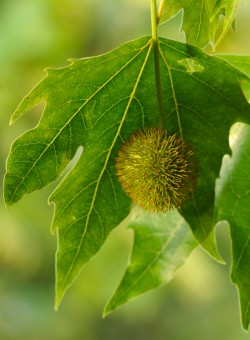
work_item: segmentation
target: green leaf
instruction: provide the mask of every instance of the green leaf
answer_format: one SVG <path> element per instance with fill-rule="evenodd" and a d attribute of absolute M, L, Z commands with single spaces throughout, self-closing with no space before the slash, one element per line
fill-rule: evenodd
<path fill-rule="evenodd" d="M 223 26 L 221 30 L 217 36 L 215 40 L 215 46 L 217 46 L 221 41 L 231 27 L 234 31 L 235 29 L 235 17 L 239 6 L 240 0 L 217 0 L 216 4 L 215 5 L 213 16 L 215 17 L 222 14 L 224 15 Z"/>
<path fill-rule="evenodd" d="M 219 43 L 233 24 L 237 9 L 239 4 L 239 0 L 178 0 L 180 1 L 171 0 L 169 1 L 164 1 L 160 18 L 160 22 L 163 22 L 176 15 L 179 11 L 184 10 L 181 30 L 185 32 L 187 41 L 189 43 L 198 46 L 203 47 L 210 43 L 213 46 Z M 223 26 L 217 37 L 216 35 L 218 28 L 219 19 L 221 14 L 224 14 Z"/>
<path fill-rule="evenodd" d="M 232 256 L 231 279 L 237 285 L 239 293 L 241 305 L 241 315 L 243 327 L 247 329 L 250 322 L 250 268 L 249 264 L 250 252 L 250 228 L 249 217 L 250 195 L 250 131 L 250 126 L 242 124 L 238 124 L 233 130 L 232 157 L 226 156 L 224 158 L 219 180 L 217 184 L 216 207 L 217 221 L 226 220 L 230 223 L 230 227 L 232 246 Z"/>
<path fill-rule="evenodd" d="M 64 293 L 74 280 L 85 263 L 93 257 L 100 248 L 111 230 L 119 224 L 127 215 L 130 209 L 130 201 L 123 192 L 115 174 L 115 159 L 122 142 L 139 128 L 157 126 L 159 120 L 155 81 L 153 44 L 150 36 L 130 42 L 104 55 L 93 58 L 75 60 L 67 67 L 56 70 L 49 70 L 47 75 L 24 99 L 12 118 L 12 122 L 41 101 L 46 101 L 46 106 L 41 119 L 37 127 L 25 133 L 14 142 L 7 163 L 7 172 L 5 178 L 5 198 L 7 206 L 15 203 L 26 194 L 43 187 L 59 177 L 81 145 L 84 149 L 79 161 L 69 174 L 64 178 L 50 198 L 55 205 L 55 213 L 52 229 L 57 230 L 58 238 L 57 264 L 57 289 L 56 306 L 60 303 Z M 199 176 L 197 185 L 193 194 L 180 211 L 192 229 L 194 236 L 212 256 L 218 258 L 213 231 L 214 224 L 213 215 L 215 179 L 218 177 L 223 155 L 229 153 L 228 136 L 232 124 L 238 121 L 250 123 L 250 108 L 241 90 L 240 82 L 249 78 L 219 58 L 209 56 L 196 47 L 160 38 L 160 65 L 166 128 L 170 134 L 178 133 L 194 148 L 199 165 Z"/>
<path fill-rule="evenodd" d="M 237 124 L 233 129 L 232 134 L 232 157 L 226 156 L 224 158 L 219 181 L 217 182 L 216 205 L 216 210 L 217 220 L 227 220 L 230 224 L 230 228 L 232 244 L 232 256 L 231 279 L 237 285 L 238 289 L 241 306 L 241 316 L 243 328 L 247 330 L 250 322 L 250 270 L 249 266 L 250 250 L 250 230 L 249 217 L 250 195 L 249 189 L 250 185 L 250 160 L 249 156 L 250 152 L 250 126 L 242 124 Z M 250 57 L 246 56 L 221 56 L 244 73 L 250 76 Z M 249 83 L 242 84 L 248 99 L 250 99 L 250 87 Z"/>
<path fill-rule="evenodd" d="M 235 67 L 242 72 L 248 77 L 250 77 L 250 57 L 248 56 L 227 55 L 220 55 L 220 58 L 222 58 L 232 65 L 234 67 Z M 243 91 L 249 102 L 250 100 L 250 83 L 248 82 L 242 82 L 241 86 L 242 84 Z"/>
<path fill-rule="evenodd" d="M 132 218 L 129 222 L 128 226 L 134 230 L 134 246 L 130 262 L 122 280 L 110 301 L 105 308 L 104 315 L 106 315 L 113 310 L 130 300 L 139 295 L 157 287 L 171 280 L 177 270 L 185 261 L 197 244 L 193 237 L 185 220 L 179 215 L 177 211 L 172 211 L 166 214 L 148 214 L 137 209 L 134 213 Z"/>

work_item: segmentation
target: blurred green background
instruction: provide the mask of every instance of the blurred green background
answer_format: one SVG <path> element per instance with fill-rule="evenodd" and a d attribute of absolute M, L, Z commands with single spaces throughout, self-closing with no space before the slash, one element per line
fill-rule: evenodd
<path fill-rule="evenodd" d="M 76 282 L 66 295 L 58 312 L 54 312 L 54 256 L 56 248 L 56 238 L 50 234 L 49 228 L 53 214 L 53 207 L 47 205 L 47 197 L 56 185 L 54 183 L 42 191 L 29 195 L 9 210 L 4 207 L 1 185 L 0 218 L 0 339 L 46 339 L 63 340 L 69 339 L 104 340 L 108 339 L 179 340 L 238 340 L 249 339 L 249 335 L 241 329 L 236 288 L 229 281 L 230 253 L 230 241 L 228 235 L 228 226 L 222 223 L 218 231 L 218 237 L 220 250 L 228 265 L 222 266 L 216 263 L 201 250 L 197 249 L 171 283 L 136 299 L 103 320 L 101 316 L 103 308 L 122 275 L 128 259 L 132 241 L 132 233 L 123 227 L 115 229 L 101 251 L 84 269 Z M 68 57 L 84 57 L 103 53 L 128 40 L 150 33 L 150 1 L 142 0 L 0 0 L 0 101 L 1 105 L 0 124 L 0 173 L 2 178 L 4 174 L 5 161 L 12 141 L 21 133 L 37 124 L 41 113 L 42 105 L 34 109 L 10 128 L 8 124 L 11 115 L 24 95 L 44 76 L 43 68 L 66 66 Z M 236 32 L 230 31 L 218 49 L 220 53 L 250 54 L 250 0 L 242 0 L 236 23 Z M 161 34 L 169 38 L 183 40 L 183 35 L 178 34 L 182 16 L 178 15 L 160 29 Z"/>

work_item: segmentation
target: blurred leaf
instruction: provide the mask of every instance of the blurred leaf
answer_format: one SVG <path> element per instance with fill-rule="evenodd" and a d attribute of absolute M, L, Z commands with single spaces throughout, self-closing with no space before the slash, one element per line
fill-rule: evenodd
<path fill-rule="evenodd" d="M 123 304 L 139 295 L 157 287 L 171 280 L 177 270 L 185 261 L 197 244 L 193 237 L 189 228 L 185 221 L 177 211 L 172 211 L 166 214 L 149 214 L 137 209 L 132 216 L 134 217 L 129 221 L 128 226 L 134 230 L 134 245 L 131 260 L 120 284 L 105 309 L 104 314 L 105 315 Z"/>
<path fill-rule="evenodd" d="M 186 36 L 187 42 L 196 46 L 203 47 L 210 43 L 213 47 L 215 40 L 217 45 L 219 43 L 233 23 L 240 0 L 178 0 L 180 1 L 171 0 L 169 1 L 164 1 L 164 3 L 160 20 L 161 23 L 176 15 L 179 11 L 184 10 L 181 30 L 185 32 Z M 224 16 L 223 27 L 218 37 L 214 38 L 218 28 L 219 18 L 222 13 Z"/>
<path fill-rule="evenodd" d="M 232 281 L 237 285 L 241 304 L 241 314 L 243 327 L 247 329 L 250 322 L 250 269 L 249 265 L 250 251 L 250 230 L 249 217 L 250 195 L 250 171 L 250 126 L 240 124 L 233 129 L 232 136 L 233 141 L 232 146 L 232 157 L 226 156 L 224 158 L 219 180 L 217 184 L 216 207 L 217 220 L 227 220 L 230 224 L 232 247 L 232 255 L 233 259 L 232 263 L 231 274 Z M 233 65 L 250 76 L 250 57 L 244 56 L 221 56 Z M 249 84 L 246 84 L 247 89 L 249 92 Z"/>
<path fill-rule="evenodd" d="M 80 146 L 85 148 L 75 167 L 58 186 L 50 199 L 56 206 L 52 230 L 58 229 L 57 276 L 57 293 L 56 304 L 58 305 L 67 289 L 77 276 L 83 265 L 93 257 L 100 248 L 111 230 L 119 224 L 129 213 L 130 201 L 122 191 L 115 174 L 115 159 L 122 142 L 139 128 L 157 126 L 159 118 L 156 92 L 152 41 L 149 36 L 125 44 L 107 54 L 93 58 L 75 60 L 67 67 L 56 70 L 49 70 L 47 75 L 23 100 L 12 118 L 13 122 L 34 106 L 42 101 L 46 101 L 46 106 L 42 117 L 37 127 L 25 133 L 14 142 L 8 159 L 5 180 L 5 200 L 8 205 L 15 203 L 24 195 L 45 186 L 59 177 Z M 199 165 L 199 177 L 196 189 L 180 211 L 193 230 L 195 237 L 212 256 L 219 258 L 214 239 L 213 228 L 214 184 L 219 172 L 223 155 L 229 152 L 228 138 L 230 127 L 237 121 L 250 122 L 250 109 L 241 90 L 240 81 L 249 79 L 244 75 L 219 58 L 209 56 L 196 47 L 160 38 L 160 62 L 166 126 L 169 134 L 178 133 L 194 148 Z"/>
<path fill-rule="evenodd" d="M 233 152 L 232 157 L 226 156 L 224 158 L 219 180 L 217 184 L 216 209 L 217 220 L 227 220 L 230 224 L 232 247 L 232 260 L 231 276 L 232 280 L 238 287 L 241 304 L 241 312 L 243 328 L 247 329 L 250 321 L 250 269 L 249 265 L 250 251 L 250 226 L 249 222 L 250 188 L 250 126 L 242 124 L 233 130 L 234 140 L 232 147 Z"/>
<path fill-rule="evenodd" d="M 231 28 L 235 31 L 235 17 L 239 6 L 240 0 L 217 0 L 214 10 L 213 16 L 214 15 L 215 16 L 223 14 L 224 15 L 223 22 L 223 26 L 221 31 L 218 35 L 215 40 L 215 46 L 217 46 L 221 41 L 224 37 L 229 29 Z"/>

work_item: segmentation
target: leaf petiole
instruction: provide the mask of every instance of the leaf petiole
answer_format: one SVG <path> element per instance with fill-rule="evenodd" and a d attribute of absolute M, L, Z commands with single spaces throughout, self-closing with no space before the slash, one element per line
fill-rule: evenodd
<path fill-rule="evenodd" d="M 158 27 L 159 17 L 157 13 L 157 7 L 156 0 L 151 0 L 151 20 L 152 36 L 152 40 L 154 51 L 154 65 L 155 75 L 156 85 L 157 97 L 159 113 L 159 120 L 160 128 L 164 128 L 164 112 L 163 107 L 162 88 L 161 81 L 160 68 L 160 64 L 159 60 L 160 56 L 159 49 L 158 35 L 157 31 Z M 162 1 L 161 6 L 163 2 L 164 4 L 164 1 Z"/>

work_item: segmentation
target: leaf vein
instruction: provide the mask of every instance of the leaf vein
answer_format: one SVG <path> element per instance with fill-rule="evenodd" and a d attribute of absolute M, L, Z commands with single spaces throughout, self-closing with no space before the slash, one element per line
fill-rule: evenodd
<path fill-rule="evenodd" d="M 14 196 L 24 180 L 25 180 L 34 167 L 39 161 L 51 145 L 52 144 L 53 144 L 60 134 L 73 119 L 82 109 L 91 99 L 95 97 L 95 95 L 99 92 L 111 81 L 123 70 L 136 58 L 137 58 L 140 53 L 149 45 L 150 41 L 147 44 L 140 48 L 138 53 L 132 57 L 129 61 L 118 70 L 115 73 L 112 77 L 111 77 L 90 96 L 71 117 L 63 126 L 48 145 L 47 146 L 34 163 L 34 164 L 27 172 L 23 179 L 16 187 L 10 199 L 10 203 L 12 201 Z"/>
<path fill-rule="evenodd" d="M 107 167 L 108 162 L 112 151 L 117 139 L 119 136 L 124 122 L 130 107 L 132 101 L 135 95 L 136 90 L 138 86 L 143 72 L 150 54 L 152 47 L 152 41 L 150 41 L 145 45 L 144 49 L 148 46 L 150 47 L 149 48 L 144 61 L 141 68 L 129 99 L 128 103 L 121 121 L 116 134 L 109 150 L 103 167 L 97 180 L 96 185 L 91 204 L 86 220 L 82 236 L 78 245 L 78 247 L 75 255 L 70 266 L 64 279 L 62 285 L 63 287 L 67 280 L 72 270 L 77 259 L 79 253 L 81 249 L 84 238 L 87 232 L 90 219 L 92 211 L 94 207 L 95 202 L 101 179 Z"/>

